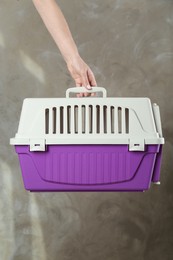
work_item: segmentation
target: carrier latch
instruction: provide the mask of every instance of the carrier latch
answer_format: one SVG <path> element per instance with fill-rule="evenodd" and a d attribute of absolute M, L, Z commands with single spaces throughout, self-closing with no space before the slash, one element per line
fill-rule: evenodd
<path fill-rule="evenodd" d="M 145 143 L 144 139 L 139 138 L 141 139 L 135 138 L 133 139 L 129 139 L 129 151 L 144 151 L 145 149 Z"/>
<path fill-rule="evenodd" d="M 45 139 L 41 139 L 37 138 L 39 139 L 30 139 L 30 151 L 45 151 L 46 150 Z"/>

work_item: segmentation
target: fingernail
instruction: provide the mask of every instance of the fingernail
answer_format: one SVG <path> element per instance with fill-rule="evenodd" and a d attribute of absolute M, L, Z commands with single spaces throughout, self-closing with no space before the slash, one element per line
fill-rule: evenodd
<path fill-rule="evenodd" d="M 87 89 L 91 89 L 93 88 L 89 85 L 87 85 Z"/>

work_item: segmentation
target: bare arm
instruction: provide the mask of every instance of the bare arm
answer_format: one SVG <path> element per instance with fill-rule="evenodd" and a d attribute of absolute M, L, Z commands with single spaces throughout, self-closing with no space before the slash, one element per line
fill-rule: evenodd
<path fill-rule="evenodd" d="M 89 67 L 82 59 L 79 54 L 75 43 L 73 39 L 67 23 L 62 13 L 55 0 L 32 0 L 45 25 L 55 41 L 60 50 L 67 64 L 67 66 L 72 76 L 76 83 L 76 86 L 84 86 L 88 88 L 91 86 L 95 86 L 96 84 L 95 78 L 93 73 Z"/>

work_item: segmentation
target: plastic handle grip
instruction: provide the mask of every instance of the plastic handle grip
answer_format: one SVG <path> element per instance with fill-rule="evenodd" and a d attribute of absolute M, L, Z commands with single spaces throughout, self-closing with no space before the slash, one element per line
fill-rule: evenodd
<path fill-rule="evenodd" d="M 93 89 L 89 90 L 84 87 L 72 87 L 74 88 L 70 88 L 66 90 L 66 98 L 69 98 L 70 93 L 87 93 L 85 92 L 90 93 L 102 92 L 104 98 L 107 97 L 107 92 L 105 88 L 99 87 L 93 87 L 91 88 Z"/>

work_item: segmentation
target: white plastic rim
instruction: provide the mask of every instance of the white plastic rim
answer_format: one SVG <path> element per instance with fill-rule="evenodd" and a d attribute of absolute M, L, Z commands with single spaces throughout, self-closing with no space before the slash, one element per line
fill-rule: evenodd
<path fill-rule="evenodd" d="M 87 93 L 85 92 L 90 93 L 94 93 L 101 92 L 103 94 L 103 98 L 106 98 L 107 96 L 107 92 L 105 88 L 99 87 L 93 87 L 91 88 L 93 89 L 89 90 L 84 87 L 75 87 L 71 88 L 68 88 L 66 91 L 66 98 L 69 98 L 71 92 L 72 93 Z"/>

